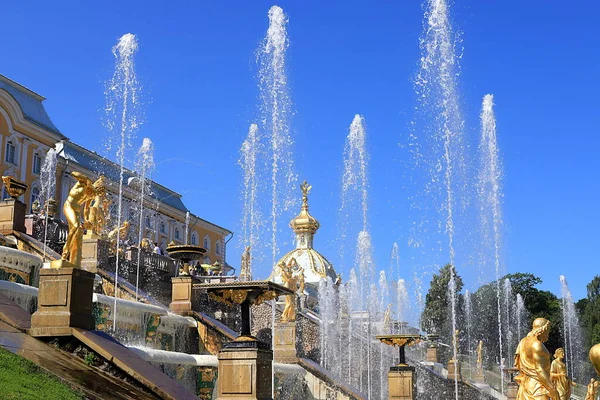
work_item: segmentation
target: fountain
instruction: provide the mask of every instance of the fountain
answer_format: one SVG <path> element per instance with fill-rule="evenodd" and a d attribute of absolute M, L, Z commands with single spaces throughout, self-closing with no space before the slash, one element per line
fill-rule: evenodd
<path fill-rule="evenodd" d="M 571 379 L 580 382 L 582 381 L 585 374 L 584 359 L 585 361 L 583 339 L 576 307 L 567 283 L 566 277 L 562 274 L 560 277 L 562 301 L 563 327 L 563 335 L 565 352 L 567 357 L 567 372 Z"/>
<path fill-rule="evenodd" d="M 199 260 L 203 257 L 206 250 L 200 246 L 196 245 L 176 245 L 173 241 L 167 246 L 166 250 L 169 256 L 170 257 L 181 262 L 182 264 L 179 274 L 181 276 L 186 276 L 190 275 L 189 264 L 191 261 L 195 261 Z"/>
<path fill-rule="evenodd" d="M 136 164 L 136 167 L 138 175 L 139 191 L 138 204 L 139 222 L 138 227 L 139 231 L 138 236 L 138 243 L 140 247 L 137 253 L 136 282 L 136 290 L 135 297 L 137 301 L 138 295 L 141 261 L 141 247 L 144 237 L 145 228 L 144 209 L 144 203 L 147 195 L 151 194 L 151 189 L 149 183 L 150 175 L 154 167 L 154 146 L 152 142 L 149 138 L 144 138 L 142 145 L 138 151 L 138 156 Z"/>
<path fill-rule="evenodd" d="M 496 122 L 493 110 L 493 95 L 489 94 L 483 97 L 481 116 L 481 139 L 479 147 L 480 159 L 480 172 L 478 186 L 481 213 L 480 215 L 482 226 L 488 228 L 484 235 L 486 250 L 491 249 L 491 258 L 493 262 L 495 274 L 497 307 L 499 349 L 499 361 L 504 359 L 502 323 L 501 296 L 501 240 L 502 218 L 501 210 L 502 188 L 502 172 L 496 135 Z M 504 393 L 504 375 L 501 373 L 501 392 Z M 486 251 L 485 264 L 488 265 L 488 257 Z"/>
<path fill-rule="evenodd" d="M 107 82 L 105 94 L 106 98 L 106 126 L 110 133 L 115 133 L 118 137 L 116 154 L 120 168 L 116 223 L 117 228 L 122 225 L 123 211 L 123 187 L 126 151 L 132 134 L 137 130 L 141 121 L 138 114 L 140 87 L 135 70 L 134 56 L 138 49 L 138 43 L 135 35 L 129 33 L 120 37 L 117 43 L 112 49 L 115 60 L 115 68 L 112 78 Z M 114 307 L 116 311 L 117 304 L 119 275 L 121 235 L 116 235 L 115 278 L 114 282 L 115 290 L 115 300 Z M 112 146 L 113 137 L 109 137 L 108 151 Z M 115 319 L 113 329 L 116 329 L 117 322 Z"/>
<path fill-rule="evenodd" d="M 258 196 L 257 164 L 258 150 L 259 145 L 258 140 L 258 126 L 251 123 L 246 140 L 243 143 L 240 151 L 241 156 L 238 162 L 243 171 L 243 208 L 242 231 L 242 239 L 244 245 L 254 249 L 257 247 L 258 243 L 259 224 L 261 220 L 259 206 L 257 202 Z M 252 257 L 248 256 L 245 262 L 245 270 L 250 277 L 252 273 Z"/>
<path fill-rule="evenodd" d="M 286 66 L 286 53 L 289 43 L 286 28 L 288 19 L 281 8 L 274 5 L 269 11 L 269 26 L 265 39 L 257 51 L 259 67 L 259 84 L 261 101 L 262 125 L 261 132 L 268 136 L 271 180 L 270 218 L 271 226 L 271 264 L 274 265 L 278 254 L 278 222 L 283 211 L 288 210 L 293 204 L 293 198 L 291 190 L 295 186 L 296 176 L 294 172 L 293 141 L 290 130 L 290 120 L 292 116 L 292 105 L 289 93 Z"/>

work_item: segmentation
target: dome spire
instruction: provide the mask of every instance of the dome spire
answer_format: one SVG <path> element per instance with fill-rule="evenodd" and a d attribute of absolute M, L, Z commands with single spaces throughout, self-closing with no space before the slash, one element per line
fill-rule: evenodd
<path fill-rule="evenodd" d="M 313 217 L 309 214 L 308 199 L 308 194 L 312 188 L 312 186 L 308 184 L 305 179 L 304 182 L 299 186 L 302 191 L 302 207 L 299 215 L 293 219 L 290 223 L 291 228 L 293 229 L 296 234 L 302 234 L 307 233 L 314 234 L 319 229 L 320 225 L 318 221 Z"/>

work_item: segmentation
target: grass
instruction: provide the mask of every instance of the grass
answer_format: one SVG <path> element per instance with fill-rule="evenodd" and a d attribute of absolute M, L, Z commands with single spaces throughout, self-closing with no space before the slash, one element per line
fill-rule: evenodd
<path fill-rule="evenodd" d="M 0 399 L 7 400 L 37 400 L 41 399 L 50 400 L 78 400 L 83 399 L 81 395 L 74 391 L 68 386 L 46 372 L 33 363 L 24 358 L 14 354 L 0 347 Z"/>

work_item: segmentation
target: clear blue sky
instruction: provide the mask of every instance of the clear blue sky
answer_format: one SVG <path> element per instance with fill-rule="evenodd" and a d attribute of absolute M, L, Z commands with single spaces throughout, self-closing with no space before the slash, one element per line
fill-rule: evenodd
<path fill-rule="evenodd" d="M 268 26 L 267 11 L 274 3 L 262 1 L 213 2 L 69 1 L 53 2 L 8 0 L 2 3 L 2 73 L 48 98 L 45 105 L 56 126 L 74 142 L 98 151 L 106 133 L 102 125 L 103 83 L 112 74 L 113 58 L 110 50 L 120 35 L 130 32 L 138 36 L 137 70 L 146 94 L 146 123 L 138 133 L 136 148 L 146 136 L 156 142 L 157 181 L 183 194 L 186 205 L 198 215 L 234 230 L 239 230 L 241 214 L 238 149 L 257 113 L 255 50 Z M 452 9 L 454 26 L 464 33 L 461 83 L 461 101 L 468 134 L 476 138 L 479 127 L 478 114 L 483 94 L 495 94 L 499 141 L 505 169 L 505 264 L 508 272 L 530 271 L 544 279 L 544 288 L 559 293 L 558 275 L 566 274 L 575 298 L 585 296 L 585 286 L 600 269 L 598 260 L 600 213 L 598 206 L 600 194 L 600 131 L 598 14 L 600 6 L 595 2 L 457 0 Z M 359 1 L 279 1 L 290 20 L 289 76 L 294 107 L 293 131 L 299 153 L 296 160 L 300 178 L 312 182 L 311 211 L 323 224 L 316 238 L 316 247 L 335 262 L 335 241 L 344 139 L 355 112 L 366 116 L 371 164 L 370 221 L 378 267 L 388 269 L 392 242 L 399 242 L 401 256 L 406 250 L 406 197 L 401 180 L 401 152 L 397 144 L 406 136 L 415 103 L 411 79 L 416 72 L 423 11 L 419 1 L 385 2 Z M 229 249 L 229 262 L 237 265 L 240 251 L 235 239 Z M 262 266 L 258 275 L 267 276 L 270 266 Z M 465 270 L 467 287 L 476 283 Z"/>

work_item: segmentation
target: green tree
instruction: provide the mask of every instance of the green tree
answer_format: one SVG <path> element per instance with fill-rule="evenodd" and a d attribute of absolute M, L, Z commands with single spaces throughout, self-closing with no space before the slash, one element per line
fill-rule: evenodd
<path fill-rule="evenodd" d="M 595 344 L 600 343 L 600 276 L 595 276 L 587 286 L 587 298 L 580 300 L 576 305 L 577 309 L 580 313 L 581 318 L 580 322 L 583 329 L 587 347 L 590 347 Z"/>
<path fill-rule="evenodd" d="M 431 281 L 429 290 L 426 296 L 424 309 L 421 318 L 421 328 L 428 333 L 433 333 L 439 335 L 442 342 L 448 344 L 452 343 L 452 315 L 451 310 L 452 306 L 449 293 L 450 293 L 449 286 L 452 274 L 453 272 L 456 289 L 456 310 L 459 314 L 462 309 L 462 296 L 460 293 L 463 287 L 463 281 L 449 263 L 441 268 L 438 274 L 434 274 Z M 440 349 L 440 359 L 443 361 L 448 358 L 450 353 L 444 349 Z M 461 316 L 457 314 L 457 321 L 460 322 Z"/>

